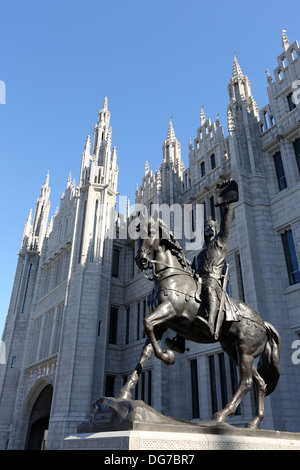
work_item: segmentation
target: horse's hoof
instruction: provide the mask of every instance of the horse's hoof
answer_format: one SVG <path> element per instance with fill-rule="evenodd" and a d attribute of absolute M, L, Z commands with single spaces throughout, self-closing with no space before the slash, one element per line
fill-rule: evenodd
<path fill-rule="evenodd" d="M 173 365 L 175 363 L 176 359 L 174 352 L 172 350 L 168 349 L 168 350 L 163 351 L 161 358 L 163 362 L 167 365 Z"/>
<path fill-rule="evenodd" d="M 218 412 L 214 414 L 212 420 L 218 422 L 226 422 L 226 418 L 224 417 L 222 413 Z"/>
<path fill-rule="evenodd" d="M 251 421 L 249 422 L 245 425 L 245 428 L 250 429 L 254 429 L 252 430 L 258 429 L 258 423 L 252 421 L 251 423 Z"/>

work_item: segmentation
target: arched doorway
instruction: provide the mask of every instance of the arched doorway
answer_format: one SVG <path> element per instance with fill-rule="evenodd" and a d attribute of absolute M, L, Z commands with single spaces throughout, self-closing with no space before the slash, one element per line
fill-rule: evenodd
<path fill-rule="evenodd" d="M 27 450 L 39 450 L 46 449 L 47 434 L 49 422 L 53 392 L 53 388 L 51 384 L 48 384 L 41 392 L 35 402 L 32 408 L 29 420 L 28 429 L 27 440 L 25 448 Z"/>

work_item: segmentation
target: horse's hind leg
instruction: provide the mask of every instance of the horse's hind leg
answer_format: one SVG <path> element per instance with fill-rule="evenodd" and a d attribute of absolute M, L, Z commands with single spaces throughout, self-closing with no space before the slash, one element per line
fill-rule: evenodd
<path fill-rule="evenodd" d="M 124 399 L 129 400 L 133 397 L 131 392 L 133 388 L 134 389 L 138 382 L 140 374 L 143 368 L 153 354 L 153 348 L 151 344 L 147 338 L 144 346 L 138 363 L 126 383 L 119 392 L 118 397 Z"/>
<path fill-rule="evenodd" d="M 257 400 L 258 401 L 257 408 L 257 414 L 246 426 L 246 427 L 251 428 L 257 428 L 264 417 L 264 401 L 266 385 L 265 382 L 258 372 L 255 365 L 253 365 L 253 380 L 256 386 Z"/>
<path fill-rule="evenodd" d="M 239 364 L 240 378 L 241 378 L 239 386 L 232 399 L 225 407 L 222 411 L 218 412 L 213 416 L 213 420 L 220 422 L 225 421 L 228 416 L 234 414 L 238 406 L 246 394 L 250 391 L 252 384 L 252 377 L 253 359 L 252 355 L 245 354 L 241 354 L 239 358 Z"/>

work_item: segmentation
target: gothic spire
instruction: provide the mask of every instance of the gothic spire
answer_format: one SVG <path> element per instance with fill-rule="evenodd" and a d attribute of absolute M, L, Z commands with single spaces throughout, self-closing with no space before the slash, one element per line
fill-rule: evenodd
<path fill-rule="evenodd" d="M 176 137 L 175 136 L 175 132 L 173 126 L 172 120 L 172 116 L 171 115 L 170 119 L 168 131 L 167 137 L 167 141 L 174 141 Z"/>
<path fill-rule="evenodd" d="M 235 52 L 234 53 L 234 59 L 232 73 L 232 78 L 236 81 L 240 78 L 244 77 L 240 66 L 236 57 Z"/>
<path fill-rule="evenodd" d="M 40 194 L 40 198 L 44 198 L 48 199 L 49 197 L 50 192 L 49 183 L 49 170 L 46 176 L 44 185 L 41 186 Z"/>

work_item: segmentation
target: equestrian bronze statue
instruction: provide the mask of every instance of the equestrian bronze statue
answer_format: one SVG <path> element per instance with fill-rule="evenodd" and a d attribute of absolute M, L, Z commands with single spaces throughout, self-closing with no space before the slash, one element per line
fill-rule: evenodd
<path fill-rule="evenodd" d="M 279 334 L 271 324 L 263 321 L 257 312 L 242 301 L 229 297 L 226 291 L 227 273 L 225 262 L 228 238 L 233 212 L 233 203 L 238 200 L 238 185 L 232 180 L 219 186 L 217 205 L 222 206 L 222 216 L 219 232 L 214 221 L 209 220 L 205 228 L 205 245 L 191 264 L 186 258 L 182 248 L 164 222 L 151 216 L 141 220 L 136 263 L 141 270 L 153 269 L 153 288 L 148 298 L 149 314 L 144 321 L 144 331 L 147 338 L 137 365 L 127 382 L 120 391 L 118 398 L 131 399 L 131 391 L 136 386 L 141 371 L 153 353 L 167 365 L 175 364 L 175 355 L 173 350 L 183 353 L 185 349 L 185 339 L 198 343 L 214 343 L 219 340 L 222 348 L 239 367 L 240 383 L 230 402 L 224 408 L 213 416 L 213 420 L 220 422 L 225 421 L 228 416 L 234 414 L 238 406 L 254 382 L 257 395 L 257 414 L 246 426 L 252 428 L 257 428 L 264 416 L 264 397 L 275 390 L 280 375 L 279 362 L 281 344 Z M 165 340 L 169 349 L 163 350 L 159 342 L 168 328 L 178 334 L 175 338 Z M 253 362 L 260 355 L 257 367 Z"/>

